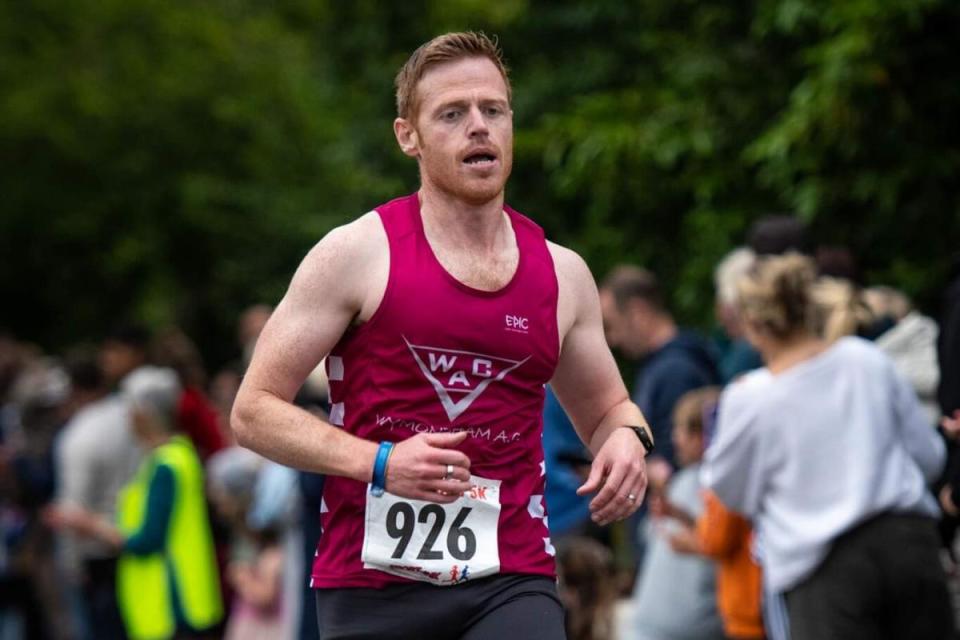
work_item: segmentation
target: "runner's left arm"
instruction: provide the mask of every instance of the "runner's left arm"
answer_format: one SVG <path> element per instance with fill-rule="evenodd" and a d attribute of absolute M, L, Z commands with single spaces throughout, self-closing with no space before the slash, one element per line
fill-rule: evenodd
<path fill-rule="evenodd" d="M 581 258 L 570 250 L 551 244 L 559 284 L 558 319 L 560 334 L 560 358 L 551 385 L 580 436 L 595 456 L 587 481 L 577 490 L 580 495 L 597 492 L 590 505 L 593 521 L 605 524 L 628 517 L 639 507 L 646 489 L 645 449 L 633 432 L 623 426 L 640 426 L 646 428 L 647 423 L 638 407 L 631 401 L 604 336 L 598 292 L 591 273 Z"/>

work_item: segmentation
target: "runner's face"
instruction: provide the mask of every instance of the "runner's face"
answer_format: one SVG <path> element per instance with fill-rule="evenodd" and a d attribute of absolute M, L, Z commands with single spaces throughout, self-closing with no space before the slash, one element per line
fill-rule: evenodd
<path fill-rule="evenodd" d="M 410 149 L 401 144 L 405 152 L 418 158 L 423 183 L 471 204 L 484 204 L 501 195 L 512 168 L 512 146 L 513 140 L 512 117 L 504 79 L 492 61 L 482 57 L 473 57 L 441 64 L 430 69 L 418 83 L 419 109 L 411 128 Z"/>

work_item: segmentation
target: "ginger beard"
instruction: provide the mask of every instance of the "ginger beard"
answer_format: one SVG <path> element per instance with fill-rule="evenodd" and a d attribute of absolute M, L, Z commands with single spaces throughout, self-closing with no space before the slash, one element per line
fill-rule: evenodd
<path fill-rule="evenodd" d="M 398 139 L 405 153 L 418 158 L 423 188 L 475 206 L 482 205 L 502 197 L 505 185 L 512 169 L 512 119 L 505 82 L 496 66 L 487 58 L 466 58 L 433 66 L 418 83 L 419 107 L 412 121 L 399 120 Z"/>

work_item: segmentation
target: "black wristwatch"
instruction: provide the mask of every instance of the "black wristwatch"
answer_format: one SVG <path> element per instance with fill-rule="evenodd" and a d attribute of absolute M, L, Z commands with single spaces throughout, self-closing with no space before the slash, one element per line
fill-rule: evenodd
<path fill-rule="evenodd" d="M 650 455 L 654 450 L 654 444 L 646 429 L 641 427 L 630 425 L 624 425 L 624 427 L 633 431 L 637 436 L 646 451 L 646 455 Z"/>

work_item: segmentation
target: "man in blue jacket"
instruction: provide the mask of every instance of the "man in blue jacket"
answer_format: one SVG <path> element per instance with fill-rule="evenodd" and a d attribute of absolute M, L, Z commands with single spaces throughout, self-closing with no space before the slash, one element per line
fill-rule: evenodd
<path fill-rule="evenodd" d="M 632 393 L 633 399 L 650 422 L 658 446 L 653 456 L 660 456 L 672 466 L 676 467 L 671 437 L 673 408 L 679 398 L 688 391 L 719 383 L 719 378 L 714 358 L 706 342 L 697 335 L 679 328 L 666 306 L 656 277 L 649 271 L 630 265 L 622 265 L 615 268 L 602 283 L 600 293 L 605 328 L 610 346 L 637 363 L 637 373 Z"/>

